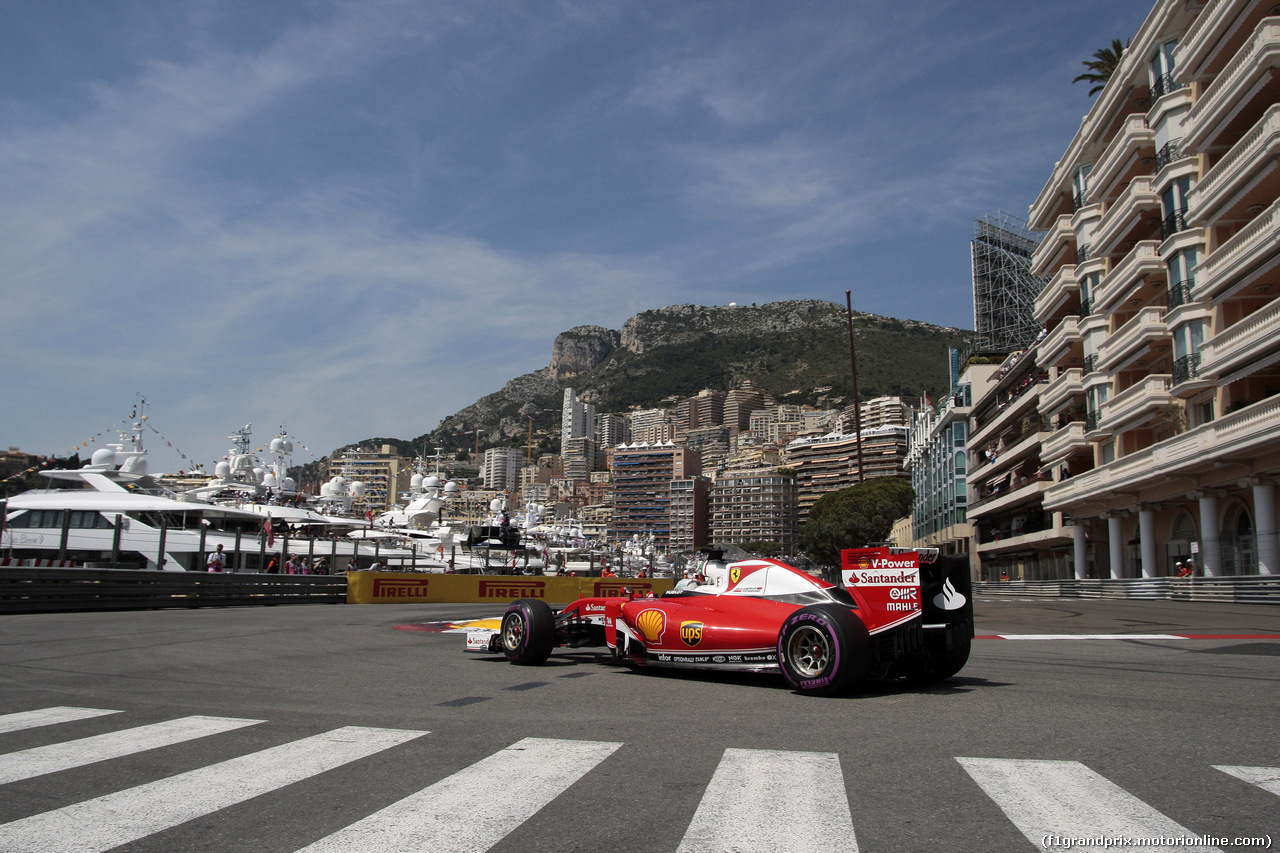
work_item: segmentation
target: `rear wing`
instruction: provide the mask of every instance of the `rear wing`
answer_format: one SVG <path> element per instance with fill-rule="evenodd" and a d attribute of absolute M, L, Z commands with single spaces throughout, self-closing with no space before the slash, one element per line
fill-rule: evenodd
<path fill-rule="evenodd" d="M 864 622 L 872 634 L 902 625 L 910 620 L 919 618 L 923 611 L 921 573 L 922 554 L 916 549 L 881 547 L 841 550 L 841 582 L 859 604 Z M 933 552 L 930 561 L 937 560 L 937 549 L 927 549 Z"/>

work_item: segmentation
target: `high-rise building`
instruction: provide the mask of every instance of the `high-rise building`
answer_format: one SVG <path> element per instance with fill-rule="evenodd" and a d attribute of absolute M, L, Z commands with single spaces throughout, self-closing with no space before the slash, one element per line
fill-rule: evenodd
<path fill-rule="evenodd" d="M 631 422 L 631 442 L 642 443 L 660 443 L 675 439 L 676 424 L 674 416 L 670 410 L 661 408 L 633 411 L 630 416 Z"/>
<path fill-rule="evenodd" d="M 611 448 L 632 441 L 631 420 L 626 415 L 614 413 L 603 413 L 596 416 L 595 439 L 599 448 Z"/>
<path fill-rule="evenodd" d="M 750 542 L 775 542 L 781 545 L 783 554 L 794 554 L 798 539 L 796 475 L 787 469 L 730 470 L 717 479 L 711 490 L 710 541 L 719 544 L 740 544 Z"/>
<path fill-rule="evenodd" d="M 706 390 L 702 390 L 698 395 L 683 399 L 677 404 L 676 413 L 677 439 L 692 430 L 722 425 L 724 421 L 725 392 Z"/>
<path fill-rule="evenodd" d="M 485 450 L 482 457 L 481 474 L 484 488 L 499 491 L 515 490 L 519 486 L 521 469 L 524 461 L 525 452 L 520 448 L 512 447 L 498 447 Z"/>
<path fill-rule="evenodd" d="M 659 444 L 636 443 L 615 449 L 613 460 L 614 502 L 612 540 L 623 541 L 635 536 L 652 536 L 655 546 L 665 550 L 671 546 L 671 481 L 689 479 L 701 474 L 700 460 L 695 452 L 668 442 Z"/>
<path fill-rule="evenodd" d="M 775 399 L 750 380 L 743 379 L 725 395 L 723 423 L 728 426 L 733 434 L 749 428 L 750 413 L 776 404 Z"/>
<path fill-rule="evenodd" d="M 1175 575 L 1178 562 L 1191 563 L 1197 576 L 1280 573 L 1275 485 L 1280 469 L 1280 171 L 1275 170 L 1280 125 L 1280 76 L 1273 70 L 1280 52 L 1280 22 L 1271 3 L 1252 0 L 1160 0 L 1140 27 L 1030 209 L 1030 226 L 1046 235 L 1032 255 L 1032 273 L 1051 279 L 1033 306 L 1047 334 L 1036 346 L 1036 362 L 1050 374 L 1038 412 L 1054 426 L 1040 457 L 1056 481 L 1044 492 L 1044 509 L 1073 517 L 1072 568 L 1077 578 Z"/>
<path fill-rule="evenodd" d="M 707 544 L 707 525 L 710 482 L 703 477 L 690 477 L 670 481 L 670 515 L 671 519 L 669 549 L 673 553 L 693 553 Z"/>
<path fill-rule="evenodd" d="M 581 402 L 572 388 L 566 388 L 563 395 L 561 433 L 561 453 L 566 444 L 573 438 L 594 437 L 596 416 L 594 404 Z"/>
<path fill-rule="evenodd" d="M 854 434 L 834 434 L 796 439 L 785 446 L 784 463 L 796 471 L 798 516 L 803 524 L 813 504 L 824 494 L 853 486 L 860 480 L 858 462 L 859 438 Z M 862 479 L 887 476 L 904 476 L 902 464 L 906 456 L 909 428 L 905 426 L 886 426 L 861 432 Z"/>

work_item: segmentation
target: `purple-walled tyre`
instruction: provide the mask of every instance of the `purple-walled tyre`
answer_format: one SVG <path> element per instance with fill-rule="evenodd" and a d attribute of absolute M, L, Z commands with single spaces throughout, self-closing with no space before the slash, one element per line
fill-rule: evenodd
<path fill-rule="evenodd" d="M 537 599 L 519 599 L 509 606 L 502 620 L 501 633 L 503 653 L 510 662 L 520 665 L 535 665 L 543 663 L 549 656 L 554 646 L 555 622 L 551 609 L 545 602 Z"/>
<path fill-rule="evenodd" d="M 784 621 L 778 640 L 778 658 L 781 671 L 793 688 L 801 693 L 813 695 L 829 695 L 845 691 L 867 676 L 871 660 L 870 638 L 865 626 L 849 609 L 837 605 L 819 604 L 797 610 Z"/>

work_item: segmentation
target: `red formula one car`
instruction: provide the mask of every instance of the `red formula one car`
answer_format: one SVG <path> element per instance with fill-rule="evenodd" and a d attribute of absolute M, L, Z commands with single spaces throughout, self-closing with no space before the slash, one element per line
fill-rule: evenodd
<path fill-rule="evenodd" d="M 866 548 L 842 552 L 842 586 L 833 585 L 777 560 L 749 558 L 728 563 L 720 552 L 712 552 L 698 568 L 699 584 L 658 597 L 582 598 L 556 612 L 540 599 L 521 599 L 509 605 L 499 629 L 481 629 L 468 632 L 467 650 L 503 654 L 514 664 L 542 664 L 555 648 L 607 647 L 615 660 L 627 664 L 743 671 L 780 671 L 800 693 L 827 694 L 843 691 L 869 676 L 934 681 L 955 675 L 966 663 L 973 634 L 972 596 L 967 558 L 887 548 Z"/>

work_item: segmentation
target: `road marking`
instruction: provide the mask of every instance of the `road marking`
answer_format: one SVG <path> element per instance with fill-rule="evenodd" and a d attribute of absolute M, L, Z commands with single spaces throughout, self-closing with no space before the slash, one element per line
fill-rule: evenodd
<path fill-rule="evenodd" d="M 1024 835 L 1039 849 L 1052 848 L 1045 838 L 1114 838 L 1193 837 L 1197 835 L 1169 818 L 1079 762 L 1071 761 L 956 758 L 960 764 Z M 1179 853 L 1222 853 L 1221 848 L 1205 846 L 1178 846 Z M 1125 846 L 1125 850 L 1166 851 L 1168 845 L 1156 847 Z"/>
<path fill-rule="evenodd" d="M 121 713 L 120 711 L 62 706 L 57 706 L 38 710 L 0 715 L 0 733 L 4 733 L 72 721 L 87 719 L 100 716 Z"/>
<path fill-rule="evenodd" d="M 830 753 L 737 749 L 726 749 L 678 849 L 678 853 L 716 853 L 751 850 L 755 853 L 857 853 L 858 849 L 838 755 Z"/>
<path fill-rule="evenodd" d="M 1280 767 L 1258 767 L 1213 765 L 1217 769 L 1272 793 L 1280 796 Z"/>
<path fill-rule="evenodd" d="M 618 743 L 527 738 L 304 848 L 298 853 L 371 853 L 375 851 L 411 850 L 438 853 L 487 850 L 519 826 L 622 745 Z"/>
<path fill-rule="evenodd" d="M 261 720 L 192 716 L 106 734 L 13 752 L 0 757 L 0 784 L 16 781 L 103 761 L 265 722 Z"/>
<path fill-rule="evenodd" d="M 99 853 L 241 802 L 427 734 L 427 732 L 353 727 L 345 727 L 69 806 L 0 825 L 0 849 L 10 853 Z"/>

